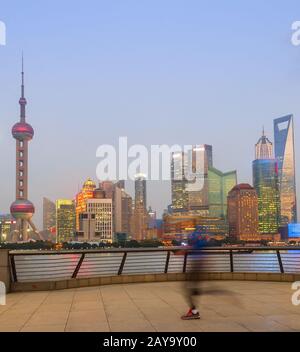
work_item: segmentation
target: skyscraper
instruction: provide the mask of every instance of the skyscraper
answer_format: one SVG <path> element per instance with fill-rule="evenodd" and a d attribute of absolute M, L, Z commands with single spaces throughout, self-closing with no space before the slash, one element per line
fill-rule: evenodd
<path fill-rule="evenodd" d="M 187 154 L 187 167 L 191 169 L 193 173 L 196 177 L 195 180 L 189 181 L 187 183 L 186 188 L 188 196 L 188 210 L 203 216 L 208 216 L 209 211 L 208 182 L 208 169 L 213 166 L 212 145 L 202 145 L 194 146 Z M 200 190 L 198 184 L 198 179 L 200 182 Z M 197 165 L 197 162 L 200 162 L 200 165 Z M 199 170 L 196 170 L 198 166 Z"/>
<path fill-rule="evenodd" d="M 87 200 L 93 198 L 94 196 L 94 192 L 96 188 L 96 185 L 89 177 L 84 183 L 81 190 L 80 191 L 76 196 L 76 229 L 78 232 L 79 228 L 79 218 L 80 214 L 86 211 L 86 208 Z"/>
<path fill-rule="evenodd" d="M 10 208 L 11 215 L 15 218 L 17 222 L 15 231 L 11 233 L 12 240 L 21 240 L 26 241 L 29 237 L 29 225 L 35 233 L 38 234 L 36 228 L 31 219 L 35 211 L 33 203 L 28 200 L 28 142 L 34 137 L 34 131 L 31 125 L 26 122 L 26 111 L 25 111 L 27 102 L 24 93 L 24 81 L 23 58 L 22 56 L 22 70 L 21 97 L 19 101 L 20 109 L 20 121 L 13 126 L 12 130 L 12 134 L 16 141 L 16 199 Z"/>
<path fill-rule="evenodd" d="M 46 231 L 51 231 L 55 228 L 56 224 L 56 210 L 55 203 L 48 199 L 49 198 L 44 197 L 43 200 L 43 230 Z"/>
<path fill-rule="evenodd" d="M 139 206 L 140 204 L 146 211 L 147 207 L 147 201 L 146 182 L 146 176 L 142 174 L 138 174 L 135 178 L 135 206 Z"/>
<path fill-rule="evenodd" d="M 262 136 L 258 141 L 255 147 L 255 159 L 252 164 L 253 174 L 253 185 L 257 193 L 258 199 L 259 232 L 262 234 L 273 234 L 278 233 L 278 229 L 280 224 L 280 206 L 278 182 L 278 172 L 277 161 L 273 157 L 273 145 L 265 135 L 264 130 Z"/>
<path fill-rule="evenodd" d="M 229 234 L 232 237 L 239 240 L 252 241 L 256 241 L 260 239 L 258 232 L 258 200 L 256 192 L 254 188 L 248 184 L 238 184 L 229 192 L 228 197 L 228 212 Z"/>
<path fill-rule="evenodd" d="M 179 152 L 175 153 L 172 153 L 171 160 L 171 189 L 172 205 L 171 207 L 173 212 L 186 212 L 188 209 L 188 194 L 186 189 L 187 181 L 184 174 L 184 164 L 185 158 L 183 152 Z"/>
<path fill-rule="evenodd" d="M 132 197 L 122 189 L 122 227 L 121 232 L 126 233 L 129 237 L 132 233 L 132 214 L 133 204 Z"/>
<path fill-rule="evenodd" d="M 139 174 L 135 176 L 135 191 L 134 214 L 134 238 L 137 240 L 141 240 L 146 238 L 147 220 L 147 199 L 146 184 L 146 180 L 145 175 Z"/>
<path fill-rule="evenodd" d="M 273 148 L 272 144 L 267 137 L 266 137 L 264 128 L 263 127 L 262 136 L 258 141 L 255 146 L 255 160 L 258 159 L 273 159 Z"/>
<path fill-rule="evenodd" d="M 60 199 L 56 201 L 56 236 L 57 242 L 65 242 L 70 241 L 74 239 L 75 231 L 75 205 L 73 200 L 64 199 Z"/>
<path fill-rule="evenodd" d="M 208 188 L 208 169 L 213 166 L 212 147 L 213 146 L 204 144 L 204 145 L 193 146 L 193 148 L 185 153 L 181 152 L 172 153 L 171 164 L 171 180 L 172 202 L 172 212 L 182 212 L 191 211 L 207 217 L 209 209 Z M 193 175 L 194 179 L 189 179 L 188 175 Z M 198 181 L 200 181 L 200 189 L 199 186 Z"/>
<path fill-rule="evenodd" d="M 208 181 L 209 203 L 209 216 L 212 217 L 227 218 L 227 197 L 229 192 L 237 183 L 237 175 L 236 171 L 231 171 L 223 173 L 215 168 L 211 167 L 208 170 Z"/>
<path fill-rule="evenodd" d="M 104 198 L 92 198 L 86 200 L 86 212 L 80 213 L 79 222 L 79 230 L 77 233 L 78 240 L 83 241 L 98 241 L 110 243 L 112 242 L 113 232 L 113 225 L 112 221 L 113 217 L 112 210 L 112 199 Z"/>
<path fill-rule="evenodd" d="M 274 120 L 274 131 L 275 153 L 275 157 L 278 162 L 278 170 L 279 184 L 280 198 L 281 220 L 282 225 L 293 222 L 297 222 L 297 208 L 296 193 L 295 170 L 294 132 L 293 115 L 288 115 Z"/>
<path fill-rule="evenodd" d="M 123 180 L 121 180 L 115 183 L 111 181 L 103 181 L 99 183 L 99 188 L 103 190 L 107 199 L 112 199 L 113 215 L 113 233 L 119 233 L 124 232 L 123 228 L 123 224 L 131 219 L 126 219 L 126 215 L 122 213 L 124 209 L 126 214 L 127 211 L 125 210 L 126 206 L 125 202 L 123 202 L 123 195 L 127 193 L 124 191 L 125 183 Z M 125 225 L 128 229 L 130 228 Z"/>

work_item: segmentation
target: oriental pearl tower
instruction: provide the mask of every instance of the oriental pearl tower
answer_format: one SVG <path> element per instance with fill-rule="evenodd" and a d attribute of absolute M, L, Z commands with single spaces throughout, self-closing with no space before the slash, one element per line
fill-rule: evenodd
<path fill-rule="evenodd" d="M 25 109 L 27 102 L 24 95 L 24 81 L 23 60 L 22 56 L 22 72 L 21 97 L 19 101 L 20 109 L 20 121 L 15 124 L 12 129 L 12 134 L 16 141 L 16 200 L 12 204 L 10 208 L 11 215 L 16 219 L 16 230 L 11 235 L 11 240 L 16 241 L 21 240 L 26 242 L 29 238 L 30 227 L 38 235 L 36 228 L 31 220 L 35 210 L 33 203 L 28 200 L 28 142 L 34 137 L 34 131 L 30 124 L 26 123 L 26 118 Z"/>

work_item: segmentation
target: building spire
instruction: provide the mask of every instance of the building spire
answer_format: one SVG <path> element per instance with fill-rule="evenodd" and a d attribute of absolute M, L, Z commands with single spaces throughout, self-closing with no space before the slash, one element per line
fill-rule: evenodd
<path fill-rule="evenodd" d="M 273 157 L 273 146 L 272 144 L 265 134 L 265 130 L 263 125 L 262 136 L 258 141 L 255 146 L 255 159 L 272 159 Z"/>
<path fill-rule="evenodd" d="M 23 51 L 22 54 L 22 73 L 21 71 L 22 78 L 21 93 L 21 97 L 24 98 L 24 66 Z"/>
<path fill-rule="evenodd" d="M 21 122 L 25 122 L 25 107 L 27 102 L 26 101 L 24 93 L 24 64 L 23 51 L 22 54 L 22 63 L 21 80 L 21 97 L 19 101 L 20 107 L 20 114 Z"/>

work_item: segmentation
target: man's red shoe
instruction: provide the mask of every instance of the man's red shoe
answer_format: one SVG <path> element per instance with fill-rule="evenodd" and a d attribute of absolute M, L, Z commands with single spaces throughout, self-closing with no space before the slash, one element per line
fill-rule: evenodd
<path fill-rule="evenodd" d="M 193 313 L 192 309 L 191 309 L 187 312 L 188 313 L 184 315 L 180 318 L 183 320 L 187 320 L 200 319 L 200 317 L 199 312 Z"/>

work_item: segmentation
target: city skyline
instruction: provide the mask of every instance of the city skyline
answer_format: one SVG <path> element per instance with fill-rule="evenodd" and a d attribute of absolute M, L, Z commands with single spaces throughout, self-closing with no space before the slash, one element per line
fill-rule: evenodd
<path fill-rule="evenodd" d="M 7 172 L 2 177 L 0 212 L 8 214 L 14 191 L 14 165 L 11 161 L 15 147 L 10 135 L 10 129 L 18 115 L 17 104 L 18 96 L 20 51 L 24 48 L 26 60 L 26 94 L 29 102 L 28 111 L 30 120 L 38 134 L 30 146 L 30 198 L 36 207 L 36 216 L 32 219 L 42 228 L 42 199 L 74 198 L 78 188 L 88 176 L 95 180 L 96 159 L 95 152 L 98 145 L 104 143 L 114 144 L 120 135 L 128 135 L 129 143 L 162 144 L 211 144 L 214 149 L 214 165 L 221 170 L 237 170 L 238 183 L 245 182 L 252 184 L 251 165 L 253 158 L 253 143 L 264 124 L 267 136 L 272 137 L 272 120 L 291 113 L 295 116 L 294 122 L 296 161 L 296 176 L 300 173 L 297 159 L 299 148 L 298 117 L 300 113 L 297 92 L 297 81 L 300 75 L 298 63 L 299 49 L 292 46 L 289 39 L 290 22 L 294 19 L 285 4 L 284 12 L 278 3 L 273 9 L 273 19 L 268 18 L 264 4 L 258 20 L 258 27 L 262 29 L 261 42 L 268 43 L 260 53 L 255 52 L 258 35 L 257 29 L 246 30 L 237 19 L 232 18 L 232 27 L 235 33 L 226 45 L 217 42 L 217 50 L 210 47 L 216 32 L 199 34 L 209 20 L 213 22 L 214 16 L 207 6 L 208 20 L 200 25 L 197 16 L 192 16 L 191 21 L 195 30 L 182 26 L 182 37 L 178 31 L 166 41 L 168 52 L 163 48 L 156 32 L 147 32 L 146 39 L 134 33 L 146 15 L 141 13 L 139 18 L 122 37 L 120 25 L 113 31 L 107 19 L 95 28 L 101 39 L 115 38 L 114 52 L 106 50 L 112 47 L 106 42 L 98 41 L 95 48 L 91 43 L 81 42 L 86 51 L 93 50 L 94 59 L 76 51 L 76 56 L 72 56 L 72 48 L 76 48 L 71 29 L 67 28 L 63 36 L 69 45 L 68 52 L 62 48 L 63 42 L 58 40 L 56 53 L 61 52 L 61 62 L 50 53 L 55 43 L 50 40 L 50 48 L 42 46 L 42 37 L 30 35 L 36 25 L 21 26 L 33 15 L 27 8 L 19 24 L 11 27 L 12 15 L 11 9 L 4 7 L 3 14 L 8 30 L 7 45 L 0 50 L 1 76 L 0 92 L 4 103 L 0 107 L 1 122 L 0 127 L 1 164 Z M 171 201 L 171 187 L 169 182 L 147 182 L 148 202 L 159 216 Z M 185 25 L 189 14 L 179 16 L 180 4 L 175 5 L 167 28 L 163 19 L 156 20 L 157 28 L 167 35 L 179 17 Z M 140 67 L 122 43 L 122 39 L 129 39 L 128 45 L 136 49 Z M 62 29 L 60 19 L 54 20 L 50 11 L 52 33 Z M 256 3 L 251 6 L 246 25 L 254 18 Z M 147 134 L 135 127 L 142 121 L 147 121 Z M 112 8 L 108 6 L 105 15 L 115 23 Z M 82 36 L 91 32 L 83 20 Z M 46 22 L 42 32 L 50 35 L 50 23 Z M 118 60 L 115 54 L 125 49 L 123 60 Z M 149 59 L 146 42 L 155 51 Z M 178 45 L 185 49 L 190 59 L 178 51 Z M 169 59 L 176 53 L 180 56 L 168 66 Z M 232 55 L 226 52 L 232 49 L 237 56 L 231 64 Z M 227 70 L 232 73 L 230 80 L 221 73 Z M 192 60 L 192 70 L 186 69 L 188 60 Z M 162 5 L 162 19 L 166 16 L 166 7 Z M 246 58 L 242 53 L 247 47 L 250 57 Z M 151 25 L 147 21 L 142 27 L 146 31 Z M 128 188 L 131 195 L 135 194 L 131 183 Z M 202 19 L 198 6 L 194 4 L 198 16 Z M 35 37 L 35 43 L 27 41 L 27 37 Z M 217 19 L 224 23 L 224 18 L 217 13 Z M 238 5 L 235 12 L 244 15 Z M 45 49 L 37 56 L 37 47 Z M 283 22 L 274 24 L 280 15 Z M 271 56 L 271 67 L 265 67 Z M 143 72 L 145 67 L 149 68 L 149 75 Z M 63 4 L 62 13 L 66 16 L 66 8 Z M 240 41 L 243 33 L 247 43 Z M 191 34 L 191 41 L 183 40 Z M 215 106 L 215 101 L 219 102 L 221 109 Z M 72 22 L 76 19 L 71 16 L 67 19 Z M 126 19 L 121 16 L 126 23 L 133 17 Z M 73 61 L 65 68 L 71 57 Z M 116 60 L 109 64 L 112 57 Z M 183 120 L 184 130 L 180 127 Z M 253 72 L 258 67 L 259 73 Z"/>

